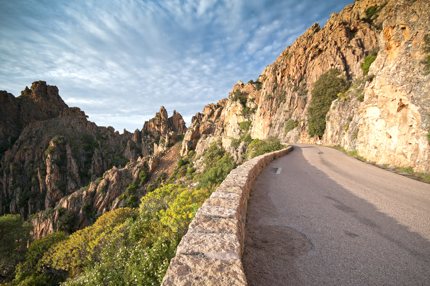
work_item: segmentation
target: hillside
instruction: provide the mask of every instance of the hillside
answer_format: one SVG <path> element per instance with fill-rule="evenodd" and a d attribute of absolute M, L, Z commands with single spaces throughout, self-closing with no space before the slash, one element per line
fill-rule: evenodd
<path fill-rule="evenodd" d="M 11 228 L 8 242 L 13 243 L 17 254 L 14 260 L 0 259 L 0 282 L 15 279 L 12 285 L 28 285 L 32 282 L 51 286 L 67 279 L 67 285 L 104 284 L 126 281 L 131 285 L 160 283 L 178 244 L 198 208 L 234 167 L 255 156 L 282 148 L 281 143 L 315 143 L 339 147 L 370 162 L 383 166 L 402 168 L 419 173 L 430 173 L 430 7 L 427 0 L 357 0 L 337 14 L 333 14 L 323 28 L 315 23 L 260 74 L 257 79 L 235 84 L 227 98 L 207 105 L 192 118 L 191 124 L 187 129 L 181 115 L 175 112 L 169 117 L 164 107 L 150 120 L 144 123 L 142 130 L 121 134 L 110 127 L 100 127 L 89 121 L 83 110 L 68 107 L 61 98 L 57 87 L 48 85 L 42 81 L 35 82 L 17 98 L 3 90 L 0 94 L 0 214 L 13 214 L 1 217 L 0 230 Z M 11 255 L 10 249 L 1 249 Z M 27 251 L 27 241 L 32 243 Z"/>
<path fill-rule="evenodd" d="M 430 8 L 427 1 L 392 1 L 360 0 L 348 6 L 338 14 L 333 14 L 324 27 L 314 24 L 277 58 L 256 80 L 245 83 L 239 82 L 234 86 L 227 99 L 206 106 L 202 112 L 194 117 L 183 142 L 182 155 L 193 149 L 198 153 L 215 140 L 221 139 L 224 147 L 232 153 L 244 152 L 249 137 L 263 139 L 273 137 L 289 143 L 314 143 L 321 139 L 324 144 L 338 146 L 355 153 L 367 160 L 382 165 L 411 168 L 418 172 L 428 173 L 430 169 L 430 137 L 429 56 L 430 44 L 429 19 Z"/>

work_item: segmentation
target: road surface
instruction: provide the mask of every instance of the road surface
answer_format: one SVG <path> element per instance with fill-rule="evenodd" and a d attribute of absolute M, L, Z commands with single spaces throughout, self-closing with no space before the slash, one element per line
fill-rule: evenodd
<path fill-rule="evenodd" d="M 300 145 L 291 153 L 273 162 L 263 171 L 254 184 L 249 202 L 246 229 L 245 251 L 243 261 L 249 285 L 430 285 L 430 185 L 401 176 L 351 158 L 336 150 L 324 147 Z"/>

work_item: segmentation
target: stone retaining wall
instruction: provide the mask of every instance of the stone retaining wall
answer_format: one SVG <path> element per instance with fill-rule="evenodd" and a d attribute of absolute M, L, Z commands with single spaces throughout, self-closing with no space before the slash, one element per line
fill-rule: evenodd
<path fill-rule="evenodd" d="M 197 213 L 190 225 L 187 233 L 182 239 L 177 249 L 176 255 L 172 260 L 161 285 L 222 285 L 247 285 L 246 279 L 241 259 L 243 254 L 246 215 L 247 211 L 247 203 L 253 182 L 264 168 L 273 160 L 289 153 L 293 149 L 291 146 L 285 149 L 262 155 L 254 158 L 234 169 L 204 203 Z"/>

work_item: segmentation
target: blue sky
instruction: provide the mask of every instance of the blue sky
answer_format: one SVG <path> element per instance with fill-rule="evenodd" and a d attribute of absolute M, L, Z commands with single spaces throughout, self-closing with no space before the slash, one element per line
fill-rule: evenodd
<path fill-rule="evenodd" d="M 175 109 L 183 114 L 187 121 L 206 104 L 226 97 L 233 84 L 239 80 L 246 82 L 251 79 L 256 79 L 266 65 L 274 61 L 278 55 L 313 23 L 324 24 L 331 13 L 338 11 L 353 0 L 301 0 L 280 0 L 276 1 L 256 0 L 171 0 L 165 1 L 133 0 L 75 0 L 0 0 L 0 88 L 16 95 L 33 81 L 42 80 L 59 87 L 61 96 L 69 106 L 79 106 L 97 125 L 112 126 L 118 130 L 142 128 L 144 121 L 152 117 L 162 104 L 170 113 Z"/>

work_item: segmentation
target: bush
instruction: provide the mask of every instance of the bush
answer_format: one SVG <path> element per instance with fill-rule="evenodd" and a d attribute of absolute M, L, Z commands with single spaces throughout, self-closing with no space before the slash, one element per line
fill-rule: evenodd
<path fill-rule="evenodd" d="M 250 142 L 247 149 L 246 155 L 247 159 L 250 159 L 263 154 L 274 151 L 279 150 L 283 148 L 283 146 L 280 142 L 279 139 L 271 138 L 272 139 L 265 140 L 255 139 Z"/>
<path fill-rule="evenodd" d="M 192 159 L 194 155 L 194 151 L 190 151 L 186 156 L 182 157 L 177 161 L 177 165 L 175 169 L 170 177 L 167 181 L 171 183 L 175 183 L 179 180 L 181 180 L 185 178 L 190 179 L 192 178 L 195 170 L 193 166 L 193 162 Z"/>
<path fill-rule="evenodd" d="M 344 78 L 340 76 L 340 70 L 332 69 L 322 75 L 315 83 L 312 92 L 312 98 L 308 112 L 308 132 L 311 137 L 316 136 L 322 137 L 324 133 L 326 125 L 326 115 L 330 108 L 332 101 L 337 98 L 338 93 L 346 91 L 350 85 Z"/>
<path fill-rule="evenodd" d="M 124 193 L 119 196 L 119 200 L 123 201 L 123 206 L 126 207 L 134 208 L 138 206 L 139 204 L 139 200 L 137 191 L 138 185 L 134 183 L 132 183 L 128 185 Z"/>
<path fill-rule="evenodd" d="M 262 83 L 261 82 L 257 80 L 257 81 L 250 80 L 248 83 L 251 84 L 253 84 L 256 89 L 257 90 L 261 90 L 262 86 Z"/>
<path fill-rule="evenodd" d="M 175 254 L 176 248 L 180 240 L 187 230 L 189 225 L 197 210 L 209 195 L 207 190 L 190 190 L 182 186 L 169 184 L 157 189 L 142 198 L 137 216 L 133 213 L 128 219 L 109 224 L 109 228 L 121 230 L 106 236 L 101 240 L 94 236 L 87 244 L 96 246 L 95 242 L 104 242 L 96 248 L 98 256 L 89 256 L 91 261 L 84 271 L 68 280 L 64 285 L 160 285 L 171 259 Z"/>
<path fill-rule="evenodd" d="M 371 54 L 367 55 L 364 59 L 363 63 L 361 64 L 361 68 L 364 76 L 368 75 L 368 74 L 370 67 L 375 60 L 376 60 L 377 56 L 377 52 L 372 52 Z"/>
<path fill-rule="evenodd" d="M 422 63 L 424 64 L 424 74 L 426 75 L 430 74 L 430 34 L 426 34 L 424 38 L 424 45 L 423 50 L 426 54 L 425 58 Z"/>
<path fill-rule="evenodd" d="M 137 210 L 128 208 L 121 208 L 106 213 L 99 217 L 96 222 L 92 225 L 76 232 L 71 235 L 64 241 L 53 246 L 43 257 L 41 263 L 42 267 L 50 268 L 56 271 L 64 271 L 68 273 L 70 277 L 74 277 L 80 274 L 87 267 L 93 266 L 99 259 L 99 253 L 101 249 L 110 243 L 112 238 L 119 232 L 121 233 L 124 229 L 126 220 L 137 216 Z"/>
<path fill-rule="evenodd" d="M 247 102 L 247 94 L 240 91 L 241 90 L 237 90 L 233 93 L 232 100 L 235 101 L 239 101 L 242 106 L 245 107 Z"/>
<path fill-rule="evenodd" d="M 286 91 L 284 90 L 280 93 L 279 98 L 280 103 L 282 103 L 282 104 L 286 102 Z"/>
<path fill-rule="evenodd" d="M 46 252 L 52 247 L 58 243 L 66 239 L 67 235 L 63 232 L 54 232 L 41 239 L 36 240 L 32 242 L 25 255 L 25 260 L 18 265 L 16 269 L 15 279 L 13 281 L 13 285 L 56 285 L 60 282 L 63 281 L 65 277 L 62 277 L 58 275 L 53 275 L 54 273 L 49 274 L 45 273 L 41 267 L 40 262 Z"/>
<path fill-rule="evenodd" d="M 371 20 L 376 16 L 380 9 L 379 6 L 372 6 L 368 8 L 367 8 L 365 12 L 366 16 L 366 18 L 364 19 Z"/>
<path fill-rule="evenodd" d="M 15 267 L 20 261 L 24 259 L 24 255 L 26 250 L 26 245 L 30 232 L 30 225 L 23 220 L 19 215 L 7 214 L 9 215 L 0 216 L 0 277 L 1 277 L 7 280 L 12 279 Z"/>
<path fill-rule="evenodd" d="M 298 127 L 299 123 L 298 121 L 291 119 L 289 119 L 289 120 L 285 122 L 284 127 L 284 131 L 286 134 L 291 131 L 297 127 Z"/>
<path fill-rule="evenodd" d="M 235 166 L 234 160 L 229 154 L 225 154 L 225 155 L 205 169 L 205 170 L 199 177 L 199 187 L 204 188 L 212 189 L 222 182 L 225 178 Z"/>
<path fill-rule="evenodd" d="M 72 233 L 76 228 L 75 224 L 77 219 L 75 214 L 71 211 L 65 208 L 60 208 L 58 211 L 58 216 L 59 216 L 57 224 L 57 229 L 60 231 L 64 231 L 68 233 Z"/>
<path fill-rule="evenodd" d="M 148 164 L 145 162 L 141 170 L 139 172 L 139 176 L 138 174 L 139 180 L 139 185 L 141 186 L 148 182 L 150 177 L 150 173 Z"/>
<path fill-rule="evenodd" d="M 198 176 L 199 187 L 204 188 L 212 189 L 222 182 L 228 174 L 235 166 L 233 158 L 221 147 L 219 147 L 217 142 L 215 142 L 203 153 L 203 161 L 205 168 Z"/>
<path fill-rule="evenodd" d="M 245 133 L 248 132 L 251 126 L 251 122 L 249 121 L 244 121 L 239 123 L 239 128 L 240 126 L 241 131 Z"/>

